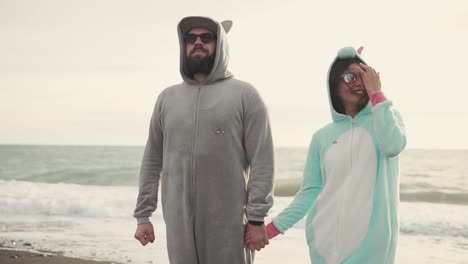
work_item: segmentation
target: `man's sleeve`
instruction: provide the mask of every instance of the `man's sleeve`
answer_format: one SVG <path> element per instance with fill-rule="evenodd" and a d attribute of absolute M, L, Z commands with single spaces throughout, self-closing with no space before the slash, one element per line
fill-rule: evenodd
<path fill-rule="evenodd" d="M 274 166 L 274 150 L 272 141 L 271 128 L 266 107 L 257 91 L 252 88 L 243 94 L 244 124 L 244 143 L 246 156 L 250 165 L 250 172 L 247 186 L 248 198 L 246 212 L 249 221 L 263 221 L 268 211 L 273 205 Z"/>
<path fill-rule="evenodd" d="M 159 183 L 163 160 L 163 133 L 161 119 L 161 114 L 162 96 L 160 95 L 157 100 L 150 122 L 149 134 L 144 153 L 140 169 L 139 186 L 139 192 L 136 207 L 134 213 L 134 217 L 137 218 L 137 224 L 150 223 L 149 218 L 156 209 L 157 205 Z"/>

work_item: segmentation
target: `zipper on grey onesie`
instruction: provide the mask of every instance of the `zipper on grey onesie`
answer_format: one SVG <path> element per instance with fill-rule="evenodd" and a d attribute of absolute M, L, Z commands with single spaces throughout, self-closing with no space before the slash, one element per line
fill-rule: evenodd
<path fill-rule="evenodd" d="M 197 263 L 199 263 L 198 248 L 197 248 L 195 228 L 196 225 L 195 220 L 196 218 L 194 214 L 196 213 L 195 206 L 196 208 L 196 183 L 195 185 L 196 177 L 195 173 L 196 171 L 196 164 L 195 160 L 196 146 L 198 130 L 198 119 L 199 105 L 201 89 L 201 86 L 197 88 L 196 99 L 194 115 L 194 128 L 192 140 L 192 151 L 191 155 L 192 175 L 191 183 L 192 185 L 192 222 L 194 242 L 197 259 Z"/>

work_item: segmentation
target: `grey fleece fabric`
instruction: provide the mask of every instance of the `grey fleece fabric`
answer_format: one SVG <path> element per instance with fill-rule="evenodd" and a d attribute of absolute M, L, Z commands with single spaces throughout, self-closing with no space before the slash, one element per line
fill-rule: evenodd
<path fill-rule="evenodd" d="M 229 55 L 225 27 L 212 19 L 200 17 L 192 19 L 195 21 L 208 19 L 217 25 L 217 43 L 215 63 L 205 83 L 200 85 L 189 78 L 185 65 L 185 48 L 180 23 L 178 29 L 181 51 L 180 71 L 184 82 L 165 89 L 158 97 L 151 120 L 149 135 L 141 166 L 139 192 L 134 216 L 138 219 L 138 223 L 145 223 L 157 207 L 158 187 L 161 179 L 162 210 L 166 226 L 169 259 L 172 264 L 231 264 L 253 263 L 253 256 L 243 248 L 246 219 L 262 221 L 273 204 L 272 192 L 274 179 L 274 155 L 269 120 L 266 108 L 255 88 L 248 83 L 235 79 L 227 69 Z"/>

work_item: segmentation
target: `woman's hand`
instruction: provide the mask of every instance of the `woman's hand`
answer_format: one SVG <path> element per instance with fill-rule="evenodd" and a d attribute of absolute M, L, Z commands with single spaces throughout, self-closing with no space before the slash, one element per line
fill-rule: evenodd
<path fill-rule="evenodd" d="M 368 95 L 370 97 L 376 92 L 380 92 L 381 90 L 381 85 L 379 73 L 375 71 L 375 69 L 362 63 L 360 63 L 356 69 L 360 72 L 361 76 L 363 82 Z"/>

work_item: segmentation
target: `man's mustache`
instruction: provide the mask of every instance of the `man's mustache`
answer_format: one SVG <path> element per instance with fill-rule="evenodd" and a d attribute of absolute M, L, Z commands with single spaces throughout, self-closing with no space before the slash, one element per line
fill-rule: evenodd
<path fill-rule="evenodd" d="M 201 51 L 205 53 L 208 53 L 208 50 L 202 47 L 195 47 L 190 53 L 190 55 L 194 55 L 192 54 L 198 51 Z"/>

